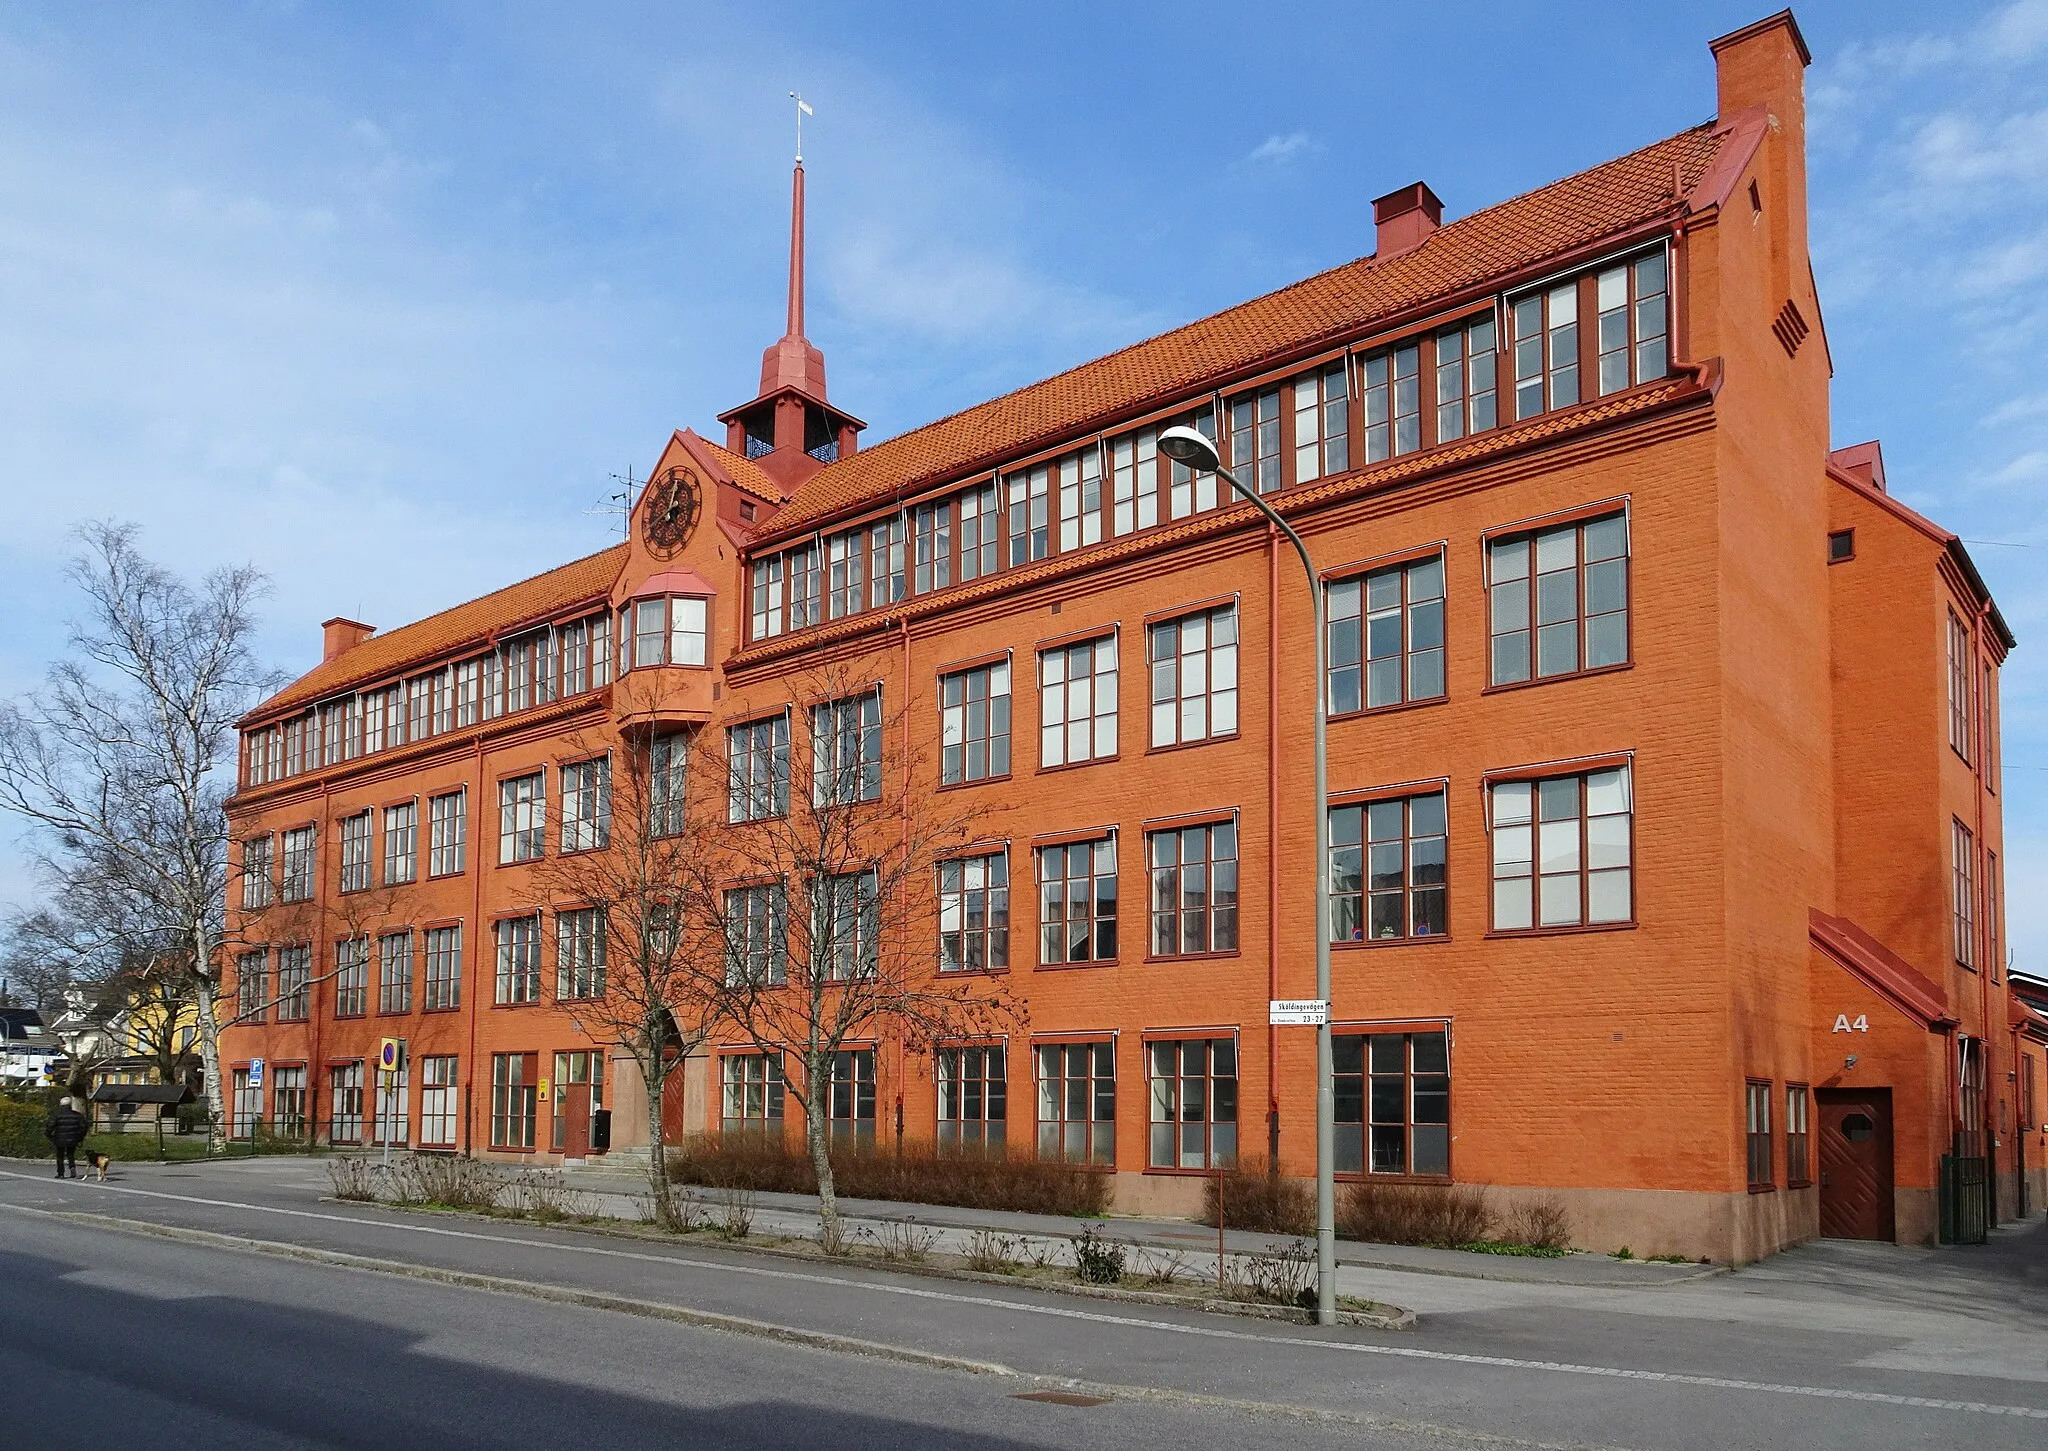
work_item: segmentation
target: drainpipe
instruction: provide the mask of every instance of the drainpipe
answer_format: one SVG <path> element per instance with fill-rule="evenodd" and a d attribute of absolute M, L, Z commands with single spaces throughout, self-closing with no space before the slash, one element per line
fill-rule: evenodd
<path fill-rule="evenodd" d="M 1999 967 L 1987 954 L 1979 974 L 1984 1092 L 1980 1098 L 1980 1131 L 1985 1151 L 1990 1222 L 1994 1226 L 1998 1221 L 1992 1103 L 1997 1083 L 1990 1051 L 1994 1043 L 1990 977 Z M 1975 832 L 1975 850 L 1980 863 L 1989 855 L 1984 826 L 1985 769 L 1988 764 L 1984 747 L 1987 701 L 1979 700 L 1975 723 L 1979 727 L 1977 740 L 1972 742 L 1977 757 L 1973 773 Z M 1965 689 L 1973 692 L 1982 678 L 1983 637 L 1990 604 L 1988 597 L 1973 615 L 1971 633 L 1972 649 Z M 1976 915 L 1983 916 L 1989 893 L 1988 862 L 1986 870 L 1974 871 Z M 1988 919 L 1977 932 L 1978 944 L 1983 946 L 1991 935 Z"/>
<path fill-rule="evenodd" d="M 1280 643 L 1280 535 L 1269 521 L 1267 528 L 1269 622 L 1267 687 L 1268 771 L 1267 855 L 1268 859 L 1268 974 L 1269 1000 L 1279 997 L 1279 961 L 1281 942 L 1279 903 L 1282 875 L 1280 861 Z M 1267 1034 L 1268 1128 L 1268 1175 L 1278 1176 L 1280 1157 L 1280 1124 L 1277 1088 L 1277 1028 L 1269 1022 Z M 1322 871 L 1326 865 L 1317 862 L 1313 870 Z"/>
<path fill-rule="evenodd" d="M 481 962 L 484 946 L 481 934 L 481 911 L 483 782 L 484 741 L 481 730 L 476 737 L 474 767 L 475 784 L 474 795 L 477 830 L 469 832 L 465 823 L 467 838 L 466 864 L 472 876 L 472 905 L 469 959 L 472 967 Z M 462 1155 L 473 1156 L 474 1091 L 476 1080 L 476 1035 L 481 973 L 473 973 L 480 984 L 465 997 L 468 1032 L 463 1091 Z"/>
<path fill-rule="evenodd" d="M 310 937 L 307 969 L 308 1015 L 311 1026 L 311 1042 L 307 1075 L 307 1109 L 309 1138 L 318 1141 L 318 1086 L 326 1065 L 320 1050 L 322 1018 L 315 986 L 321 975 L 322 960 L 318 955 L 323 945 L 318 938 L 319 929 L 325 924 L 327 879 L 320 846 L 324 843 L 329 815 L 331 780 L 323 780 L 316 829 L 315 871 L 316 875 L 315 932 Z"/>

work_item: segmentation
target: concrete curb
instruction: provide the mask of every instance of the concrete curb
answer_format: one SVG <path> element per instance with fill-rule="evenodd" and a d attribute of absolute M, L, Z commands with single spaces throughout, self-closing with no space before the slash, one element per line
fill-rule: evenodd
<path fill-rule="evenodd" d="M 872 1260 L 853 1261 L 857 1267 L 922 1277 L 992 1285 L 1103 1300 L 1308 1325 L 1316 1324 L 1314 1313 L 1285 1306 L 1134 1290 L 1064 1281 L 1050 1281 L 905 1261 L 880 1263 Z M 820 1255 L 773 1245 L 737 1240 L 681 1240 L 652 1231 L 639 1230 L 620 1220 L 608 1224 L 556 1223 L 537 1227 L 640 1241 L 787 1259 L 819 1266 L 837 1263 Z M 1387 1331 L 1412 1330 L 1419 1324 L 1416 1311 L 1376 1302 L 1376 1311 L 1339 1310 L 1337 1323 Z M 433 1209 L 371 1201 L 345 1201 L 322 1195 L 320 1200 L 359 1209 L 373 1209 L 396 1215 L 424 1215 L 505 1224 L 506 1218 L 460 1210 Z M 529 1224 L 534 1222 L 520 1218 L 509 1222 Z"/>
<path fill-rule="evenodd" d="M 612 1294 L 377 1258 L 189 1228 L 80 1212 L 58 1212 L 7 1204 L 13 1211 L 109 1230 L 372 1273 L 378 1273 L 568 1305 L 613 1311 L 826 1350 L 972 1374 L 1017 1377 L 1021 1374 L 1009 1366 L 747 1318 Z"/>

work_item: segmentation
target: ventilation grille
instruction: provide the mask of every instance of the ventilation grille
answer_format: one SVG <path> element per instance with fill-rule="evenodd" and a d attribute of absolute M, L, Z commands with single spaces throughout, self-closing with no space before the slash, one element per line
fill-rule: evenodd
<path fill-rule="evenodd" d="M 1789 357 L 1794 356 L 1811 329 L 1793 302 L 1787 299 L 1772 325 L 1772 330 Z"/>

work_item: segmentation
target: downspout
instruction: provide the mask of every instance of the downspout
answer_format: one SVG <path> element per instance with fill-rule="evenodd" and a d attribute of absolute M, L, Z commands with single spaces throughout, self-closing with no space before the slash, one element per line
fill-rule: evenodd
<path fill-rule="evenodd" d="M 1280 535 L 1270 521 L 1267 525 L 1269 584 L 1268 678 L 1267 682 L 1268 776 L 1267 850 L 1268 864 L 1268 1000 L 1279 998 L 1280 917 L 1279 900 L 1281 891 L 1280 750 Z M 1279 1173 L 1280 1127 L 1277 1075 L 1278 1033 L 1269 1016 L 1267 1035 L 1268 1124 L 1268 1173 L 1276 1177 Z M 1326 870 L 1325 863 L 1316 863 L 1313 870 Z"/>
<path fill-rule="evenodd" d="M 1979 974 L 1984 1092 L 1980 1099 L 1981 1132 L 1986 1161 L 1990 1224 L 1998 1222 L 1995 1144 L 1992 1107 L 1997 1082 L 1990 1052 L 1992 1044 L 1991 977 L 1999 965 L 1987 955 Z M 1979 700 L 1975 722 L 1979 729 L 1974 745 L 1977 758 L 1973 773 L 1974 793 L 1975 849 L 1979 863 L 1985 863 L 1989 851 L 1984 828 L 1985 769 L 1988 763 L 1983 727 L 1987 724 L 1988 701 Z M 1973 617 L 1971 631 L 1972 652 L 1965 684 L 1966 691 L 1974 692 L 1982 678 L 1983 632 L 1990 605 L 1988 598 L 1980 604 Z M 1976 915 L 1984 916 L 1989 896 L 1989 865 L 1973 872 Z M 1979 944 L 1986 944 L 1995 935 L 1987 919 L 1977 934 Z"/>
<path fill-rule="evenodd" d="M 307 1078 L 307 1111 L 309 1140 L 317 1142 L 319 1131 L 318 1104 L 318 1085 L 326 1066 L 320 1050 L 322 1018 L 314 986 L 321 976 L 322 959 L 316 955 L 323 945 L 316 939 L 309 943 L 309 960 L 307 966 L 308 992 L 312 999 L 308 1004 L 308 1014 L 312 1027 Z M 327 876 L 316 845 L 316 934 L 326 921 Z M 316 844 L 325 838 L 329 816 L 331 780 L 323 780 L 316 833 Z"/>
<path fill-rule="evenodd" d="M 480 731 L 476 739 L 475 772 L 476 831 L 468 832 L 466 865 L 472 874 L 471 948 L 469 955 L 471 967 L 481 962 L 484 944 L 481 934 L 481 868 L 484 742 Z M 477 985 L 467 996 L 468 1045 L 465 1056 L 463 1120 L 461 1153 L 466 1157 L 473 1156 L 474 1101 L 476 1078 L 476 1035 L 481 973 L 476 971 Z"/>
<path fill-rule="evenodd" d="M 902 824 L 903 849 L 907 865 L 911 847 L 912 734 L 911 730 L 912 698 L 911 652 L 908 614 L 899 615 L 899 638 L 902 649 L 903 692 L 902 713 L 902 739 L 904 782 Z M 900 1159 L 903 1147 L 904 1119 L 903 1089 L 906 1079 L 904 1042 L 899 1025 L 894 1034 L 896 1068 L 894 1089 L 896 1150 Z M 913 548 L 909 540 L 906 520 L 906 550 Z M 906 569 L 912 566 L 912 560 L 906 556 Z M 1006 1054 L 1005 1075 L 1009 1067 Z"/>

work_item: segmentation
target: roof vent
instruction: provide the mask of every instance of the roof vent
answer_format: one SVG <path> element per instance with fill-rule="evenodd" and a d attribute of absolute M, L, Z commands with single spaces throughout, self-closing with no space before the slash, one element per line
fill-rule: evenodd
<path fill-rule="evenodd" d="M 1376 260 L 1384 262 L 1417 246 L 1439 228 L 1443 204 L 1425 182 L 1418 181 L 1374 200 L 1374 215 L 1377 231 Z"/>
<path fill-rule="evenodd" d="M 323 622 L 323 663 L 330 662 L 360 644 L 374 633 L 374 626 L 341 617 L 336 617 Z"/>

